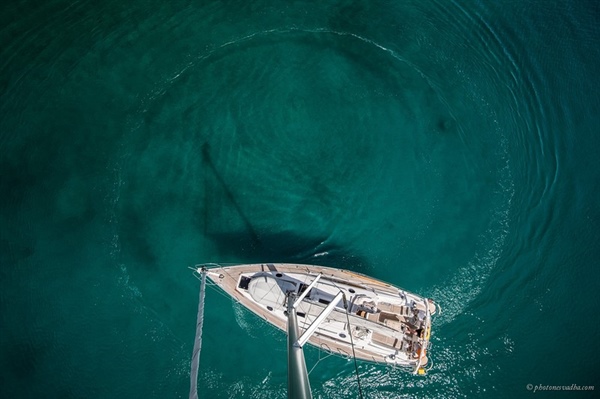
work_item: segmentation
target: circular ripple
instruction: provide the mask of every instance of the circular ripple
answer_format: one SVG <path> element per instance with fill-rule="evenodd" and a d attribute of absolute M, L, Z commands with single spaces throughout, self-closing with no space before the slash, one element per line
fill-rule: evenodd
<path fill-rule="evenodd" d="M 416 28 L 416 45 L 404 46 L 339 29 L 275 30 L 240 37 L 199 56 L 161 83 L 142 102 L 117 164 L 119 182 L 117 211 L 119 251 L 128 283 L 173 331 L 184 331 L 185 305 L 163 295 L 187 286 L 187 298 L 195 295 L 182 279 L 179 265 L 205 260 L 244 262 L 274 260 L 325 264 L 358 270 L 435 298 L 445 309 L 432 340 L 438 349 L 432 359 L 438 372 L 430 379 L 432 385 L 449 389 L 472 377 L 468 365 L 481 359 L 471 335 L 468 344 L 452 344 L 454 332 L 444 328 L 479 296 L 503 251 L 509 228 L 509 211 L 514 192 L 509 137 L 521 137 L 518 92 L 519 80 L 511 81 L 516 71 L 497 70 L 504 43 L 486 38 L 474 37 L 489 46 L 484 53 L 478 46 L 459 58 L 439 45 L 461 40 L 470 45 L 474 39 L 452 21 L 437 21 L 432 36 Z M 228 305 L 217 301 L 206 314 L 227 330 L 232 318 L 221 312 Z M 250 335 L 263 322 L 237 314 L 238 324 Z M 395 392 L 399 381 L 405 381 L 405 388 L 415 388 L 414 384 L 395 372 L 386 387 Z M 472 26 L 470 14 L 457 23 Z M 379 380 L 372 390 L 381 390 L 383 381 Z M 364 365 L 371 375 L 376 367 Z M 235 357 L 236 350 L 223 355 Z"/>
<path fill-rule="evenodd" d="M 466 226 L 461 235 L 447 235 L 444 230 L 471 207 L 490 206 L 484 202 L 481 206 L 481 186 L 496 176 L 476 169 L 480 160 L 465 150 L 461 124 L 453 116 L 447 104 L 419 70 L 390 50 L 359 36 L 332 31 L 266 31 L 226 44 L 195 60 L 146 100 L 130 148 L 130 162 L 124 170 L 128 186 L 123 193 L 146 207 L 135 209 L 135 204 L 123 210 L 123 218 L 143 223 L 142 213 L 155 215 L 156 228 L 165 231 L 179 230 L 183 219 L 190 222 L 189 230 L 207 238 L 210 246 L 231 257 L 278 255 L 290 258 L 322 254 L 346 257 L 369 252 L 370 260 L 356 260 L 358 267 L 368 268 L 370 262 L 393 262 L 391 256 L 408 256 L 402 261 L 419 262 L 426 269 L 437 266 L 434 262 L 415 258 L 431 238 L 445 241 L 450 249 L 473 240 L 469 230 L 481 230 L 482 226 Z M 472 255 L 471 247 L 445 256 L 461 258 Z M 157 254 L 155 249 L 147 251 L 145 261 L 172 254 Z M 142 248 L 160 248 L 148 241 L 135 246 Z M 277 252 L 284 241 L 285 252 Z M 475 139 L 469 145 L 481 145 Z M 158 230 L 153 236 L 160 241 Z"/>
<path fill-rule="evenodd" d="M 192 264 L 200 259 L 239 262 L 274 260 L 316 263 L 355 269 L 436 298 L 445 307 L 441 325 L 453 319 L 477 296 L 502 251 L 512 190 L 503 128 L 481 88 L 471 84 L 455 70 L 448 73 L 454 80 L 446 82 L 443 74 L 431 75 L 411 59 L 404 59 L 399 52 L 362 36 L 338 31 L 293 29 L 257 33 L 222 45 L 192 61 L 159 86 L 142 101 L 118 163 L 117 245 L 127 280 L 173 331 L 184 331 L 182 307 L 163 295 L 181 285 L 181 270 L 173 265 Z M 227 322 L 217 313 L 218 302 L 206 315 Z M 261 324 L 246 314 L 243 325 Z M 454 88 L 462 82 L 467 95 Z"/>

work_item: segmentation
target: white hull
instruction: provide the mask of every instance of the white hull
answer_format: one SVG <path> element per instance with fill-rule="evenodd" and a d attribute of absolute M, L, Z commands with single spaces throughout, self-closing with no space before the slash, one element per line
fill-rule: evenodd
<path fill-rule="evenodd" d="M 307 342 L 321 349 L 350 358 L 353 353 L 359 359 L 386 364 L 411 367 L 416 372 L 423 373 L 428 360 L 426 354 L 428 348 L 431 328 L 431 317 L 436 311 L 436 306 L 432 301 L 386 283 L 361 274 L 345 270 L 311 265 L 266 263 L 223 267 L 214 264 L 198 265 L 197 272 L 204 267 L 208 269 L 207 277 L 232 297 L 251 311 L 285 332 L 287 327 L 286 291 L 294 291 L 299 296 L 310 288 L 297 307 L 298 323 L 301 332 L 305 331 L 340 291 L 344 293 L 345 300 L 340 300 L 333 310 L 318 327 Z M 308 287 L 320 274 L 320 280 L 312 287 Z"/>

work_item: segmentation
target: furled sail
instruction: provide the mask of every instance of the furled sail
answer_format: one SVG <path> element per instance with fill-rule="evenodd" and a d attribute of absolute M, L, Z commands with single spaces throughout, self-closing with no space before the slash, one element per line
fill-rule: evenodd
<path fill-rule="evenodd" d="M 201 279 L 197 319 L 197 323 L 195 337 L 192 360 L 191 359 L 190 382 L 190 388 L 189 399 L 198 399 L 198 393 L 197 386 L 200 354 L 202 345 L 202 334 L 204 315 L 204 303 L 206 279 L 206 271 L 201 271 Z"/>

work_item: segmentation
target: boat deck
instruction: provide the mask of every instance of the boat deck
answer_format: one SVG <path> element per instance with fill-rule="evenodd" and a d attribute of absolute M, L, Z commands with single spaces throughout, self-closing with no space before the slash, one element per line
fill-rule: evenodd
<path fill-rule="evenodd" d="M 406 333 L 403 326 L 408 326 L 409 308 L 398 302 L 400 297 L 411 298 L 418 308 L 424 310 L 427 302 L 421 303 L 424 299 L 392 285 L 352 271 L 312 265 L 266 263 L 223 267 L 206 265 L 209 269 L 207 275 L 213 282 L 255 314 L 285 332 L 287 328 L 287 322 L 282 310 L 260 304 L 252 300 L 249 294 L 237 288 L 240 277 L 245 274 L 258 274 L 266 276 L 293 276 L 304 279 L 303 283 L 308 285 L 317 275 L 322 274 L 321 281 L 326 282 L 321 291 L 327 294 L 328 285 L 332 290 L 332 294 L 340 290 L 355 294 L 355 299 L 368 294 L 382 298 L 390 297 L 390 301 L 378 301 L 379 314 L 360 311 L 347 314 L 344 309 L 333 311 L 319 328 L 318 332 L 312 335 L 308 342 L 326 351 L 346 357 L 352 357 L 352 342 L 356 358 L 363 360 L 401 366 L 424 366 L 428 359 L 420 349 L 427 346 L 430 329 L 427 325 L 427 337 Z M 302 316 L 299 320 L 299 326 L 306 328 L 324 310 L 326 301 L 320 303 L 314 301 L 310 303 L 301 303 L 297 310 Z M 430 300 L 430 312 L 435 314 L 435 306 Z M 343 333 L 351 331 L 352 338 Z M 348 320 L 352 328 L 348 329 Z"/>

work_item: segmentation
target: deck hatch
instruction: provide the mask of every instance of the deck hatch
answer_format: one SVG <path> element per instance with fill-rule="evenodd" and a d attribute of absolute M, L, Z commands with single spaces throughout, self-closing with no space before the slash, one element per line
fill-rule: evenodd
<path fill-rule="evenodd" d="M 238 286 L 239 288 L 247 290 L 250 282 L 251 280 L 251 278 L 245 276 L 241 276 L 240 281 Z"/>

